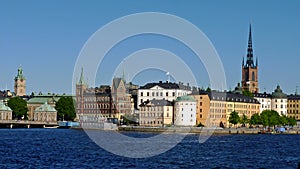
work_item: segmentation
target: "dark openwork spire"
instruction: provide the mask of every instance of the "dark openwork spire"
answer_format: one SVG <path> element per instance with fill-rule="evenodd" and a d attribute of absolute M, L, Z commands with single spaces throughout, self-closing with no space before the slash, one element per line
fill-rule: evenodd
<path fill-rule="evenodd" d="M 252 36 L 251 27 L 251 23 L 249 26 L 249 36 L 248 41 L 247 56 L 246 65 L 244 66 L 249 67 L 255 67 L 253 59 L 253 55 L 252 40 Z"/>

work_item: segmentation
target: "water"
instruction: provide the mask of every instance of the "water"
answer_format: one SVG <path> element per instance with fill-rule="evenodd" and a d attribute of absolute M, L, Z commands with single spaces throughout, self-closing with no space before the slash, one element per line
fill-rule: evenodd
<path fill-rule="evenodd" d="M 142 159 L 133 159 L 114 155 L 102 149 L 90 140 L 88 136 L 82 130 L 62 129 L 0 129 L 0 168 L 297 168 L 298 162 L 300 162 L 300 135 L 229 135 L 213 136 L 204 143 L 199 145 L 198 139 L 198 135 L 189 135 L 179 144 L 174 148 L 160 155 L 154 157 Z M 149 137 L 155 134 L 150 133 L 126 133 L 126 135 L 137 137 Z"/>

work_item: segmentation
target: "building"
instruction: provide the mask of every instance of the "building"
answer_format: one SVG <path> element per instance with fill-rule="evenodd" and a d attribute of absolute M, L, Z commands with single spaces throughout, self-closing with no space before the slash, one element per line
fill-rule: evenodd
<path fill-rule="evenodd" d="M 10 107 L 6 106 L 3 102 L 4 101 L 0 101 L 0 120 L 12 120 L 12 109 L 11 111 Z"/>
<path fill-rule="evenodd" d="M 113 80 L 112 87 L 106 85 L 102 85 L 99 87 L 91 88 L 84 82 L 83 69 L 82 69 L 79 81 L 76 85 L 76 118 L 81 121 L 90 122 L 95 122 L 99 120 L 103 121 L 104 120 L 111 120 L 117 124 L 120 119 L 122 114 L 127 114 L 131 112 L 131 105 L 132 107 L 131 99 L 131 95 L 127 93 L 126 83 L 123 79 L 119 78 L 114 78 Z"/>
<path fill-rule="evenodd" d="M 286 94 L 282 92 L 282 90 L 278 84 L 276 88 L 273 93 L 272 91 L 271 109 L 277 111 L 279 115 L 287 115 L 287 96 Z"/>
<path fill-rule="evenodd" d="M 260 105 L 260 113 L 265 110 L 271 110 L 272 106 L 271 104 L 272 102 L 272 95 L 265 92 L 263 93 L 255 93 L 253 94 L 255 99 L 257 99 L 259 101 Z"/>
<path fill-rule="evenodd" d="M 174 125 L 179 126 L 195 126 L 196 124 L 196 101 L 193 97 L 189 96 L 181 96 L 176 98 L 174 105 Z"/>
<path fill-rule="evenodd" d="M 148 101 L 144 101 L 139 107 L 139 122 L 140 126 L 162 126 L 171 125 L 173 121 L 173 103 L 169 101 L 165 100 L 156 100 L 155 99 Z"/>
<path fill-rule="evenodd" d="M 14 80 L 14 92 L 16 96 L 25 96 L 26 94 L 26 79 L 24 75 L 23 74 L 23 70 L 21 66 L 18 69 L 18 73 Z"/>
<path fill-rule="evenodd" d="M 216 127 L 220 126 L 225 127 L 230 127 L 229 121 L 230 113 L 236 111 L 241 117 L 244 113 L 249 119 L 254 114 L 260 112 L 260 103 L 255 99 L 251 97 L 245 96 L 240 93 L 228 92 L 219 92 L 215 91 L 209 92 L 201 91 L 197 94 L 190 95 L 197 100 L 197 124 L 202 124 L 208 127 Z"/>
<path fill-rule="evenodd" d="M 39 107 L 45 103 L 46 101 L 47 103 L 47 104 L 53 107 L 55 107 L 56 102 L 62 97 L 73 97 L 72 95 L 68 95 L 64 94 L 61 95 L 52 93 L 44 94 L 40 93 L 36 95 L 32 95 L 30 99 L 27 101 L 28 113 L 28 120 L 34 120 L 34 113 L 35 109 Z M 58 120 L 62 120 L 64 119 L 60 119 Z"/>
<path fill-rule="evenodd" d="M 287 116 L 290 117 L 295 117 L 296 120 L 300 120 L 300 95 L 298 95 L 297 93 L 294 95 L 288 95 L 287 98 L 288 98 L 287 103 Z"/>
<path fill-rule="evenodd" d="M 39 107 L 35 109 L 34 114 L 34 121 L 43 122 L 57 122 L 57 112 L 55 108 L 50 105 L 46 104 L 48 103 L 46 101 L 44 104 Z"/>
<path fill-rule="evenodd" d="M 253 93 L 257 93 L 259 92 L 258 75 L 258 60 L 256 57 L 256 64 L 254 64 L 253 54 L 252 41 L 252 37 L 251 26 L 250 24 L 249 33 L 248 43 L 247 54 L 247 58 L 245 63 L 243 57 L 242 66 L 242 86 L 243 90 L 248 90 Z"/>
<path fill-rule="evenodd" d="M 159 83 L 149 83 L 144 86 L 141 86 L 138 90 L 138 96 L 137 101 L 138 105 L 139 105 L 145 101 L 154 99 L 158 100 L 162 100 L 164 99 L 170 101 L 175 101 L 177 97 L 184 96 L 191 93 L 191 88 L 188 84 L 187 86 L 184 85 L 180 82 L 179 84 L 173 83 L 167 81 L 165 82 L 159 81 Z"/>

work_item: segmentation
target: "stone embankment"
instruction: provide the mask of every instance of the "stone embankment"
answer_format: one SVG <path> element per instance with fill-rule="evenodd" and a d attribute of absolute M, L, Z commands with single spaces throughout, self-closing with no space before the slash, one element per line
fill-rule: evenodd
<path fill-rule="evenodd" d="M 256 128 L 248 129 L 250 128 L 228 128 L 224 129 L 220 128 L 211 128 L 191 127 L 151 127 L 131 126 L 121 126 L 117 128 L 120 131 L 144 132 L 172 133 L 182 133 L 209 134 L 300 134 L 300 129 L 298 128 L 291 129 L 287 130 L 284 132 L 274 132 L 262 131 L 262 129 Z"/>

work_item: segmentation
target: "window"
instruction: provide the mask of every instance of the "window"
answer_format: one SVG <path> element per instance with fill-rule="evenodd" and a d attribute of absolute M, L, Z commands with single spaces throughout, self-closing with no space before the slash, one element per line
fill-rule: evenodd
<path fill-rule="evenodd" d="M 200 112 L 202 112 L 202 109 L 200 109 Z"/>
<path fill-rule="evenodd" d="M 156 93 L 152 92 L 152 96 L 155 96 L 155 94 Z"/>
<path fill-rule="evenodd" d="M 200 102 L 200 106 L 202 106 L 202 102 Z"/>
<path fill-rule="evenodd" d="M 140 103 L 143 103 L 143 99 L 139 100 L 142 102 Z"/>
<path fill-rule="evenodd" d="M 166 92 L 166 96 L 168 96 L 168 92 Z"/>
<path fill-rule="evenodd" d="M 149 92 L 147 92 L 147 96 L 149 96 Z"/>
<path fill-rule="evenodd" d="M 156 96 L 159 96 L 159 92 L 156 92 Z"/>
<path fill-rule="evenodd" d="M 163 92 L 160 92 L 160 96 L 163 96 Z"/>
<path fill-rule="evenodd" d="M 182 110 L 183 112 L 183 107 Z"/>
<path fill-rule="evenodd" d="M 172 96 L 175 96 L 175 92 L 174 93 L 173 91 Z"/>
<path fill-rule="evenodd" d="M 183 118 L 183 113 L 182 116 Z"/>
<path fill-rule="evenodd" d="M 143 92 L 141 92 L 141 96 L 143 96 Z"/>
<path fill-rule="evenodd" d="M 202 118 L 202 114 L 200 114 L 200 118 Z"/>

